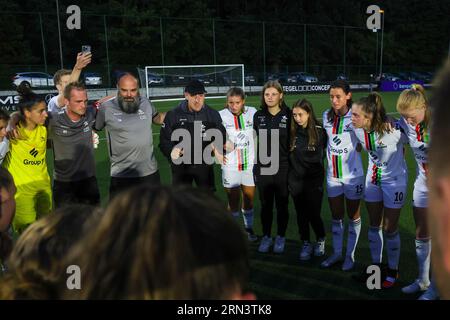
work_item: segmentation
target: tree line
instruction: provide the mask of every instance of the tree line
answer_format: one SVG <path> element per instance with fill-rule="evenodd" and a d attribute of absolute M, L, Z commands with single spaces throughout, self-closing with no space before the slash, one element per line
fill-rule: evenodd
<path fill-rule="evenodd" d="M 133 0 L 111 0 L 107 1 L 91 0 L 59 0 L 64 60 L 71 63 L 83 43 L 92 45 L 94 56 L 93 64 L 106 64 L 108 58 L 111 65 L 115 65 L 208 64 L 243 63 L 247 65 L 262 65 L 264 61 L 269 68 L 280 68 L 285 65 L 343 64 L 364 65 L 376 64 L 376 35 L 365 28 L 367 19 L 366 8 L 371 4 L 377 4 L 385 10 L 384 47 L 383 62 L 388 65 L 423 66 L 438 66 L 448 54 L 450 35 L 450 3 L 446 0 L 426 1 L 422 0 L 398 1 L 362 1 L 340 0 L 305 1 L 293 0 L 266 1 L 230 0 L 226 1 L 176 0 L 155 1 Z M 55 1 L 30 0 L 18 2 L 0 0 L 3 11 L 0 15 L 0 58 L 3 64 L 43 64 L 42 37 L 44 41 L 46 61 L 51 65 L 59 65 L 59 46 Z M 81 30 L 69 30 L 65 27 L 66 7 L 76 3 L 81 9 Z M 305 31 L 303 24 L 315 24 L 307 27 L 306 34 L 307 51 L 304 53 Z M 379 32 L 378 44 L 382 37 Z M 108 56 L 106 50 L 106 42 L 108 46 Z"/>

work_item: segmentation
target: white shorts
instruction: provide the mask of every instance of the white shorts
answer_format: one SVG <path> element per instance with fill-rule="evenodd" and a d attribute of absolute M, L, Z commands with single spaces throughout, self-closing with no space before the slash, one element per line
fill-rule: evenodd
<path fill-rule="evenodd" d="M 354 200 L 358 200 L 362 198 L 364 193 L 364 176 L 359 176 L 361 177 L 356 177 L 348 180 L 344 182 L 339 181 L 332 178 L 327 180 L 327 185 L 326 183 L 327 191 L 327 197 L 336 197 L 344 194 L 347 199 Z"/>
<path fill-rule="evenodd" d="M 248 186 L 255 186 L 253 175 L 253 171 L 251 170 L 240 171 L 223 169 L 222 172 L 222 178 L 223 186 L 226 188 L 231 188 L 240 187 L 241 185 Z"/>
<path fill-rule="evenodd" d="M 421 178 L 421 176 L 419 176 L 416 180 L 414 184 L 413 197 L 413 207 L 423 208 L 427 208 L 428 206 L 428 190 L 425 179 Z"/>
<path fill-rule="evenodd" d="M 371 182 L 372 178 L 369 174 L 366 179 L 366 183 L 364 199 L 367 202 L 383 202 L 384 207 L 388 208 L 397 209 L 402 208 L 406 200 L 407 182 L 406 178 L 398 177 L 397 181 L 392 182 L 388 183 L 384 182 L 381 182 L 381 185 L 376 185 Z"/>

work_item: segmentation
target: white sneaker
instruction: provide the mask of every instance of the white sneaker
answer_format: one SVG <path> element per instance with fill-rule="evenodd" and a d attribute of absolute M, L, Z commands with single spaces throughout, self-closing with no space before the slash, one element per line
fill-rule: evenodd
<path fill-rule="evenodd" d="M 429 283 L 427 284 L 422 283 L 419 279 L 416 279 L 413 283 L 409 285 L 404 287 L 401 289 L 403 293 L 407 294 L 411 294 L 416 293 L 420 291 L 424 291 L 428 289 L 429 285 Z"/>
<path fill-rule="evenodd" d="M 439 295 L 435 288 L 433 284 L 431 284 L 428 288 L 418 299 L 419 300 L 437 300 L 439 299 Z"/>
<path fill-rule="evenodd" d="M 346 256 L 344 262 L 342 266 L 342 270 L 345 271 L 349 271 L 353 269 L 354 267 L 354 258 L 350 256 Z"/>
<path fill-rule="evenodd" d="M 342 256 L 340 255 L 334 254 L 330 256 L 327 259 L 322 262 L 320 266 L 323 268 L 328 268 L 336 264 L 337 263 L 342 261 Z"/>
<path fill-rule="evenodd" d="M 277 235 L 273 249 L 273 252 L 276 253 L 282 253 L 284 252 L 285 244 L 285 237 L 282 237 Z"/>
<path fill-rule="evenodd" d="M 269 252 L 270 247 L 272 246 L 273 242 L 272 238 L 267 236 L 264 236 L 262 239 L 258 249 L 259 252 L 264 253 L 265 253 Z"/>
<path fill-rule="evenodd" d="M 311 243 L 307 241 L 304 241 L 303 244 L 300 254 L 300 260 L 305 261 L 310 260 L 313 251 L 313 247 Z"/>
<path fill-rule="evenodd" d="M 318 257 L 323 256 L 324 256 L 325 252 L 325 240 L 323 239 L 317 241 L 314 246 L 314 256 Z"/>

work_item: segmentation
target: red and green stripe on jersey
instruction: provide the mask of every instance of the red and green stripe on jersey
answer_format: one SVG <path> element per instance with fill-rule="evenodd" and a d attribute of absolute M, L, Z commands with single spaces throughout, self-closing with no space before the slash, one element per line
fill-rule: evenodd
<path fill-rule="evenodd" d="M 234 115 L 234 119 L 235 129 L 238 130 L 245 130 L 245 123 L 244 119 L 243 114 L 242 114 L 238 116 Z"/>
<path fill-rule="evenodd" d="M 344 117 L 335 116 L 334 118 L 332 130 L 332 134 L 342 134 L 344 126 Z"/>
<path fill-rule="evenodd" d="M 333 177 L 336 178 L 341 178 L 343 177 L 342 162 L 342 156 L 338 155 L 332 155 L 333 174 Z"/>
<path fill-rule="evenodd" d="M 248 150 L 246 149 L 236 149 L 236 152 L 238 164 L 238 171 L 244 171 L 248 169 Z M 234 120 L 235 128 L 237 131 L 241 131 L 245 130 L 245 123 L 244 119 L 243 114 L 242 114 L 238 116 L 234 115 Z"/>
<path fill-rule="evenodd" d="M 364 132 L 365 144 L 366 150 L 370 151 L 374 151 L 376 150 L 375 137 L 375 132 L 367 133 L 365 130 Z"/>
<path fill-rule="evenodd" d="M 236 149 L 236 152 L 238 164 L 238 171 L 243 171 L 248 170 L 248 153 L 247 149 Z"/>
<path fill-rule="evenodd" d="M 379 186 L 381 183 L 382 169 L 378 167 L 375 165 L 373 165 L 372 170 L 371 183 Z"/>
<path fill-rule="evenodd" d="M 428 143 L 429 137 L 428 133 L 426 129 L 427 129 L 423 122 L 421 123 L 416 125 L 415 130 L 417 138 L 417 141 L 421 142 Z"/>

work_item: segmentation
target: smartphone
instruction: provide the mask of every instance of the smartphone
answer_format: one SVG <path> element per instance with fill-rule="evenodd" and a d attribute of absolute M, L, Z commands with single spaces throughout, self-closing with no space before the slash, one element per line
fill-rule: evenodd
<path fill-rule="evenodd" d="M 90 53 L 91 51 L 91 46 L 89 45 L 83 45 L 82 48 L 82 53 Z"/>

